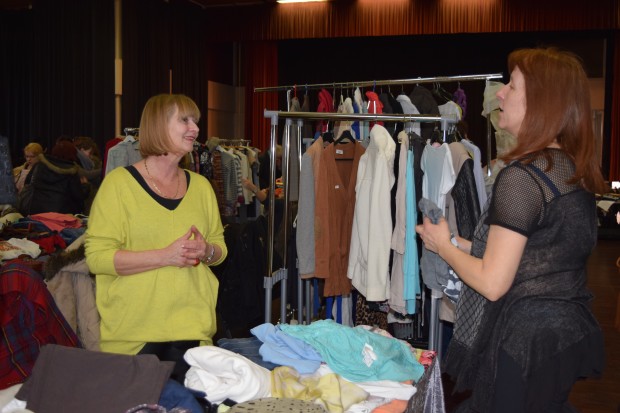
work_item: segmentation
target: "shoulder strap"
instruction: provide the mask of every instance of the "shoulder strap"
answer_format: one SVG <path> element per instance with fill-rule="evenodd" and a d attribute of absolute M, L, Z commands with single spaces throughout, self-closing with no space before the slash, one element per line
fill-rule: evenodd
<path fill-rule="evenodd" d="M 540 177 L 544 183 L 545 183 L 555 196 L 560 196 L 561 194 L 557 187 L 556 186 L 546 174 L 536 166 L 530 163 L 526 165 L 530 169 Z"/>

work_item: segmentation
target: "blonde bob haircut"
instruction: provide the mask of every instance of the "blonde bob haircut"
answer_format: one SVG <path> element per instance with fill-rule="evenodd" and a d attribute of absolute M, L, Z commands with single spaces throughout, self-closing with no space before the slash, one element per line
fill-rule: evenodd
<path fill-rule="evenodd" d="M 34 156 L 38 156 L 39 154 L 43 153 L 43 149 L 41 145 L 39 143 L 33 142 L 25 146 L 24 151 L 25 152 L 29 152 L 33 154 Z"/>
<path fill-rule="evenodd" d="M 190 98 L 181 94 L 161 94 L 151 97 L 146 103 L 142 113 L 139 129 L 140 150 L 142 157 L 164 155 L 171 151 L 172 147 L 170 137 L 168 133 L 168 125 L 178 107 L 178 112 L 177 116 L 181 119 L 192 116 L 197 124 L 200 118 L 200 111 L 194 101 Z"/>

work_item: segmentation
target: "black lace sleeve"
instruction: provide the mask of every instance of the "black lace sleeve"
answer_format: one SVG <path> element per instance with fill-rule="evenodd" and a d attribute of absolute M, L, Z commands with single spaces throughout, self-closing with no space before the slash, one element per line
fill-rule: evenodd
<path fill-rule="evenodd" d="M 495 182 L 488 216 L 485 223 L 489 225 L 498 225 L 529 237 L 539 225 L 542 219 L 545 201 L 543 192 L 538 182 L 524 166 L 518 163 L 513 163 L 502 170 L 498 175 Z"/>

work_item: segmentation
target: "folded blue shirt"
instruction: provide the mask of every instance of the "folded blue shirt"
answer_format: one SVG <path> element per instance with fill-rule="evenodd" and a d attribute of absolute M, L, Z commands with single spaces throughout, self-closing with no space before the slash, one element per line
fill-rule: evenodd
<path fill-rule="evenodd" d="M 268 323 L 264 323 L 250 330 L 253 335 L 263 342 L 259 351 L 264 360 L 276 364 L 295 368 L 301 374 L 306 374 L 315 372 L 320 366 L 322 361 L 322 357 L 312 346 L 301 340 L 284 333 L 280 328 Z"/>

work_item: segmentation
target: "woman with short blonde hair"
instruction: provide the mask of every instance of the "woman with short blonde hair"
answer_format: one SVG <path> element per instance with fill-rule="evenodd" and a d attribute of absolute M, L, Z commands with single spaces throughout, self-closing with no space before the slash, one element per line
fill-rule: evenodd
<path fill-rule="evenodd" d="M 140 151 L 143 157 L 165 155 L 173 149 L 167 132 L 168 124 L 178 108 L 177 116 L 181 119 L 185 119 L 192 118 L 197 120 L 200 119 L 200 111 L 195 103 L 188 97 L 184 95 L 177 95 L 161 94 L 151 98 L 143 111 L 139 129 L 140 141 Z"/>
<path fill-rule="evenodd" d="M 87 265 L 96 276 L 97 288 L 96 304 L 101 318 L 101 351 L 125 354 L 156 354 L 160 359 L 176 362 L 172 378 L 183 383 L 188 366 L 182 357 L 189 348 L 211 343 L 217 327 L 215 311 L 218 292 L 218 281 L 210 267 L 221 263 L 226 258 L 227 250 L 215 192 L 205 176 L 179 168 L 179 161 L 191 151 L 198 136 L 199 109 L 191 99 L 182 95 L 157 95 L 148 100 L 143 110 L 139 134 L 143 159 L 129 166 L 112 170 L 103 180 L 91 209 L 85 244 Z"/>
<path fill-rule="evenodd" d="M 41 145 L 35 142 L 32 142 L 24 147 L 24 153 L 25 163 L 13 169 L 13 174 L 18 194 L 23 189 L 26 178 L 32 169 L 32 167 L 39 159 L 39 155 L 43 153 L 43 149 Z"/>

